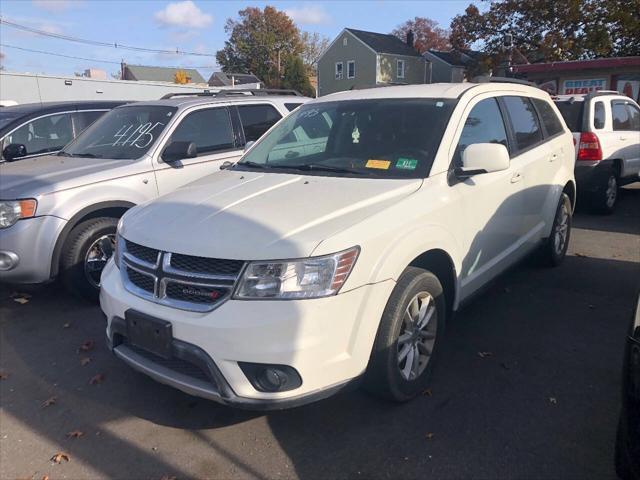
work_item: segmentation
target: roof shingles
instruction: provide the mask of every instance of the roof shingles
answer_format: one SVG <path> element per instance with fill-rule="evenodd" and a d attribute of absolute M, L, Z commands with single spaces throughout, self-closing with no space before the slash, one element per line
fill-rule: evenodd
<path fill-rule="evenodd" d="M 352 34 L 375 51 L 382 54 L 390 54 L 410 56 L 420 57 L 421 55 L 412 47 L 395 36 L 390 34 L 382 34 L 374 32 L 363 31 L 350 28 L 345 29 Z"/>
<path fill-rule="evenodd" d="M 176 68 L 133 65 L 126 65 L 125 79 L 141 81 L 151 81 L 170 82 L 174 84 L 176 72 L 183 70 L 190 79 L 191 83 L 206 83 L 205 79 L 200 74 L 197 70 L 188 68 Z"/>

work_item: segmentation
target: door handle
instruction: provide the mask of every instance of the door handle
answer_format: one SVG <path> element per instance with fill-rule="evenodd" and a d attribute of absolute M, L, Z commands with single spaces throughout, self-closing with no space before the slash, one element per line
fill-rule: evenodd
<path fill-rule="evenodd" d="M 519 182 L 522 178 L 522 175 L 518 172 L 513 175 L 510 181 L 512 182 L 510 183 L 515 183 Z"/>

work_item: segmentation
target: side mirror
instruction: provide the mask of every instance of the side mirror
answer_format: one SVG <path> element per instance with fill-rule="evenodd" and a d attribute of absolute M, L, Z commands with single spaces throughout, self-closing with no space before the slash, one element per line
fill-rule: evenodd
<path fill-rule="evenodd" d="M 254 141 L 249 141 L 248 143 L 247 141 L 244 147 L 244 151 L 246 151 L 251 148 L 251 146 L 256 142 Z"/>
<path fill-rule="evenodd" d="M 19 158 L 27 155 L 27 150 L 25 144 L 20 144 L 14 143 L 6 146 L 3 151 L 2 154 L 5 160 L 9 162 Z"/>
<path fill-rule="evenodd" d="M 494 172 L 503 171 L 509 168 L 510 164 L 510 159 L 508 151 L 504 145 L 495 143 L 479 143 L 468 145 L 462 153 L 462 167 L 456 169 L 455 175 L 459 178 L 468 178 L 475 175 Z"/>
<path fill-rule="evenodd" d="M 168 163 L 179 161 L 180 159 L 193 158 L 197 156 L 197 147 L 193 142 L 181 141 L 173 141 L 164 149 L 162 156 L 162 160 Z"/>
<path fill-rule="evenodd" d="M 234 162 L 228 161 L 224 161 L 220 166 L 220 170 L 225 170 L 231 167 L 236 163 Z"/>

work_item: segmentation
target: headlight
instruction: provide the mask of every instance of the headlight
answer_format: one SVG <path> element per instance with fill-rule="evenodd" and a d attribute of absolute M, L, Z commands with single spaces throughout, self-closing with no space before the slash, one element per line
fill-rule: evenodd
<path fill-rule="evenodd" d="M 334 295 L 338 292 L 347 279 L 355 263 L 359 253 L 359 247 L 354 247 L 345 251 L 330 255 L 303 259 L 280 261 L 265 261 L 251 262 L 246 268 L 239 286 L 236 291 L 235 298 L 242 299 L 283 299 L 316 298 Z"/>
<path fill-rule="evenodd" d="M 114 253 L 113 254 L 114 262 L 117 268 L 120 268 L 121 256 L 124 249 L 124 239 L 120 233 L 123 221 L 123 218 L 121 217 L 118 222 L 116 232 L 116 237 Z"/>
<path fill-rule="evenodd" d="M 20 219 L 33 217 L 36 211 L 37 203 L 36 199 L 24 199 L 26 200 L 4 201 L 0 201 L 0 228 L 7 228 L 15 224 Z"/>

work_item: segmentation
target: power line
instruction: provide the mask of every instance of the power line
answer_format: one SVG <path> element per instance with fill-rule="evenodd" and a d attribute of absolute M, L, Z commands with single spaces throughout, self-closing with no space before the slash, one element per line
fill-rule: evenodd
<path fill-rule="evenodd" d="M 174 50 L 167 50 L 139 47 L 115 43 L 111 43 L 86 39 L 41 30 L 13 22 L 0 17 L 0 23 L 16 29 L 40 35 L 83 44 L 95 46 L 99 46 L 144 52 L 166 54 L 188 55 L 192 56 L 211 57 L 215 57 L 215 54 L 211 54 L 194 52 L 182 51 L 178 49 Z"/>
<path fill-rule="evenodd" d="M 66 55 L 62 54 L 39 50 L 16 46 L 3 43 L 0 43 L 0 47 L 3 47 L 34 53 L 44 54 L 54 56 L 72 59 L 99 63 L 103 63 L 119 65 L 121 64 L 121 62 L 88 58 L 83 57 Z M 188 69 L 211 69 L 215 67 L 212 64 L 207 66 L 164 66 L 161 68 Z"/>

